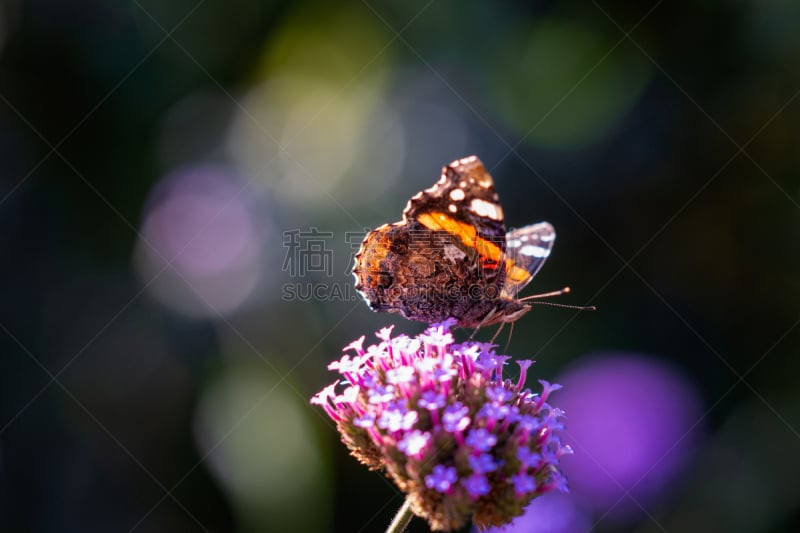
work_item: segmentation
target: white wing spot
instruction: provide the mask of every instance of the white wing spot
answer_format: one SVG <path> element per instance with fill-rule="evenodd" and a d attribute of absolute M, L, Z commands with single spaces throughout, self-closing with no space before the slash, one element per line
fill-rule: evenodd
<path fill-rule="evenodd" d="M 461 189 L 454 189 L 449 193 L 450 198 L 454 201 L 460 201 L 464 199 L 466 195 L 464 191 Z"/>
<path fill-rule="evenodd" d="M 513 239 L 507 242 L 507 247 L 512 248 L 516 248 L 521 246 L 521 240 L 519 239 Z"/>
<path fill-rule="evenodd" d="M 553 241 L 555 237 L 555 233 L 550 233 L 548 234 L 543 234 L 539 236 L 539 240 L 543 242 L 549 242 Z"/>
<path fill-rule="evenodd" d="M 497 204 L 474 198 L 470 205 L 471 210 L 478 215 L 484 217 L 499 221 L 503 219 L 503 212 L 501 207 Z"/>
<path fill-rule="evenodd" d="M 444 254 L 447 258 L 456 263 L 461 261 L 466 258 L 466 254 L 455 246 L 447 245 L 444 249 Z"/>
<path fill-rule="evenodd" d="M 464 188 L 466 188 L 467 184 L 468 183 L 464 180 L 463 180 L 459 183 L 459 187 Z"/>
<path fill-rule="evenodd" d="M 531 245 L 526 245 L 519 249 L 522 255 L 535 257 L 540 258 L 547 258 L 550 254 L 550 250 L 539 246 Z"/>
<path fill-rule="evenodd" d="M 454 204 L 449 204 L 448 209 L 450 212 L 455 213 L 458 211 L 457 206 Z"/>

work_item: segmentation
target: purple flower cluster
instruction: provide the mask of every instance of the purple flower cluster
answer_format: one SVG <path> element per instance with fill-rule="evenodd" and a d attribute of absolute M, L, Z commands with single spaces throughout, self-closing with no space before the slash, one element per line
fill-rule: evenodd
<path fill-rule="evenodd" d="M 540 380 L 543 390 L 538 394 L 524 388 L 526 373 L 533 361 L 518 361 L 521 376 L 515 381 L 503 379 L 502 370 L 510 357 L 496 354 L 491 344 L 474 342 L 455 344 L 450 330 L 453 320 L 432 325 L 415 339 L 404 335 L 391 337 L 392 327 L 382 329 L 377 335 L 380 343 L 363 348 L 364 336 L 344 348 L 347 353 L 328 368 L 339 372 L 344 379 L 329 386 L 312 398 L 312 403 L 322 406 L 335 423 L 352 455 L 372 469 L 382 469 L 407 494 L 414 513 L 426 519 L 434 530 L 450 531 L 462 527 L 470 518 L 477 527 L 503 526 L 522 513 L 532 499 L 554 489 L 567 492 L 566 480 L 558 468 L 560 457 L 572 451 L 560 441 L 562 411 L 546 403 L 551 392 L 561 387 Z M 339 382 L 344 387 L 337 393 Z"/>

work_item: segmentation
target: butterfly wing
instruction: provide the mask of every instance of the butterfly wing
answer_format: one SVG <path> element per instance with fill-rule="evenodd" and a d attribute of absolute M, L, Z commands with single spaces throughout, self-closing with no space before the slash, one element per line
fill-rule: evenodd
<path fill-rule="evenodd" d="M 441 178 L 433 186 L 418 193 L 410 199 L 403 212 L 403 221 L 417 221 L 430 230 L 442 230 L 459 237 L 466 248 L 477 248 L 478 253 L 482 253 L 480 239 L 491 243 L 503 254 L 505 247 L 505 227 L 502 209 L 490 175 L 480 160 L 475 155 L 454 161 L 442 169 Z"/>
<path fill-rule="evenodd" d="M 502 295 L 514 299 L 519 292 L 527 285 L 540 269 L 549 256 L 554 243 L 556 234 L 552 225 L 547 222 L 541 222 L 513 230 L 507 234 L 506 239 L 507 271 Z"/>
<path fill-rule="evenodd" d="M 422 245 L 417 248 L 416 253 L 434 258 L 440 251 L 444 259 L 430 262 L 442 274 L 439 279 L 448 280 L 452 288 L 464 292 L 478 287 L 483 295 L 479 298 L 489 302 L 498 297 L 502 289 L 505 276 L 506 240 L 503 213 L 491 176 L 476 155 L 454 161 L 443 168 L 440 180 L 431 187 L 422 191 L 411 198 L 403 212 L 403 219 L 408 225 L 413 247 L 417 235 L 422 241 Z M 431 241 L 438 250 L 429 249 Z"/>

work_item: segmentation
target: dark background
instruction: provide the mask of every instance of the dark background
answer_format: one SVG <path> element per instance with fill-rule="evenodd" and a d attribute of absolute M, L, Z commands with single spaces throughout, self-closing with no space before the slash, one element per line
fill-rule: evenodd
<path fill-rule="evenodd" d="M 255 0 L 117 1 L 5 0 L 0 6 L 0 482 L 0 530 L 13 532 L 304 531 L 381 531 L 402 499 L 388 481 L 349 459 L 330 422 L 307 399 L 334 378 L 325 368 L 351 340 L 392 322 L 405 333 L 418 333 L 423 325 L 370 312 L 351 290 L 350 257 L 364 230 L 398 219 L 408 197 L 437 180 L 441 165 L 475 152 L 493 173 L 510 228 L 548 219 L 559 232 L 553 255 L 527 294 L 572 286 L 558 302 L 598 305 L 594 314 L 539 307 L 517 322 L 508 354 L 538 359 L 530 376 L 565 382 L 564 403 L 575 406 L 575 437 L 583 419 L 599 423 L 575 447 L 600 470 L 569 470 L 576 521 L 536 521 L 538 531 L 791 531 L 800 527 L 800 392 L 798 385 L 800 262 L 800 4 L 791 0 L 664 2 L 553 1 L 496 3 L 448 0 L 326 3 Z M 669 383 L 660 395 L 633 372 L 630 361 L 644 361 Z M 681 456 L 667 472 L 649 467 L 680 443 Z M 670 418 L 670 428 L 654 445 L 643 438 Z M 610 401 L 589 390 L 620 392 L 620 407 L 609 412 Z M 583 367 L 598 390 L 569 383 Z M 590 365 L 621 358 L 623 365 L 603 374 Z M 637 492 L 637 482 L 656 475 L 653 490 Z M 297 256 L 291 242 L 322 245 Z M 641 386 L 646 397 L 626 396 L 627 387 Z M 611 503 L 598 498 L 599 491 L 620 493 Z"/>

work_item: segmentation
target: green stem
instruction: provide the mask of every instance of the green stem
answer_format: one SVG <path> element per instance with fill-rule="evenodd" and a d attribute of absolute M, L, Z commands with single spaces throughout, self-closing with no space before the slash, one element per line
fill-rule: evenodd
<path fill-rule="evenodd" d="M 411 510 L 410 500 L 407 498 L 397 513 L 385 533 L 403 533 L 406 529 L 412 518 L 414 516 Z"/>

